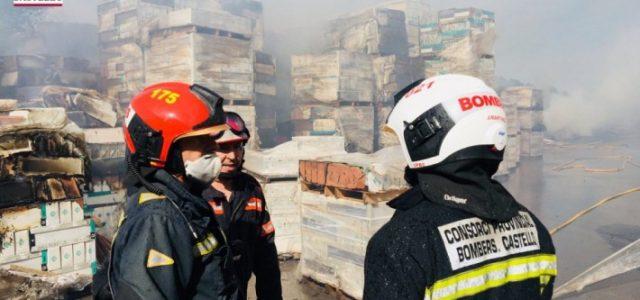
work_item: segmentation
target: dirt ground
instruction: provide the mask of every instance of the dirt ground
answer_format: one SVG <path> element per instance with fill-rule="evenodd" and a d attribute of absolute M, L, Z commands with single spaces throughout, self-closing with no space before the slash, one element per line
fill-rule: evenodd
<path fill-rule="evenodd" d="M 50 282 L 38 279 L 34 276 L 26 273 L 20 276 L 5 270 L 0 270 L 0 299 L 22 300 L 23 299 L 56 299 L 61 297 L 65 299 L 79 299 L 90 293 L 89 288 L 89 282 L 91 279 L 87 277 L 77 281 L 74 285 L 75 279 L 66 281 Z M 86 288 L 80 291 L 76 290 L 79 286 Z"/>
<path fill-rule="evenodd" d="M 314 300 L 337 299 L 351 299 L 332 288 L 303 278 L 298 270 L 298 260 L 288 260 L 280 262 L 281 275 L 282 279 L 283 299 L 292 300 L 314 299 Z M 253 277 L 249 284 L 248 295 L 248 299 L 254 300 L 257 299 L 255 293 L 255 282 Z"/>

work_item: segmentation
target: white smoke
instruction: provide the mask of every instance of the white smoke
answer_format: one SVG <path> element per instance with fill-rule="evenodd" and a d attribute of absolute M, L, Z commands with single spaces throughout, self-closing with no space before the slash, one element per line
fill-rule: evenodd
<path fill-rule="evenodd" d="M 603 57 L 593 57 L 599 60 L 589 74 L 594 78 L 593 83 L 577 86 L 565 93 L 553 93 L 549 95 L 545 115 L 545 124 L 549 132 L 553 135 L 564 137 L 587 136 L 600 133 L 612 134 L 616 132 L 636 130 L 640 124 L 640 85 L 638 81 L 640 77 L 640 54 L 635 50 L 640 43 L 640 27 L 628 32 L 618 33 Z"/>

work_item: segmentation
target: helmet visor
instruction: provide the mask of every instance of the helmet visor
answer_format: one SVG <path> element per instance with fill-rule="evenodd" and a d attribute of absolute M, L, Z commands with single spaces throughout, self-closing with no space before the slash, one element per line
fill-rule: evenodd
<path fill-rule="evenodd" d="M 217 143 L 222 144 L 220 143 L 240 142 L 246 142 L 250 137 L 248 129 L 244 121 L 237 113 L 231 112 L 225 112 L 226 119 L 226 123 L 229 129 L 224 132 L 225 133 L 220 134 L 217 140 Z"/>

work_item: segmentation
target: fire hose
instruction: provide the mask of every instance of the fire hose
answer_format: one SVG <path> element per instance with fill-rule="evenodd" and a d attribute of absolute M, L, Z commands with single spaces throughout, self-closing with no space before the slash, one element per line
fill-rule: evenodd
<path fill-rule="evenodd" d="M 570 218 L 554 228 L 550 230 L 550 234 L 553 235 L 562 229 L 593 210 L 605 204 L 610 201 L 627 195 L 636 192 L 640 192 L 640 187 L 636 187 L 614 195 L 601 199 L 591 206 L 577 213 Z"/>

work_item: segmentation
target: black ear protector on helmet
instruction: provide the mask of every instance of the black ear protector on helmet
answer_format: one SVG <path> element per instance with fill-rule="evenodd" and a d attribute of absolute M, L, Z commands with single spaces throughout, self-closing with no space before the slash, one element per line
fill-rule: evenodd
<path fill-rule="evenodd" d="M 405 122 L 405 129 L 403 134 L 407 147 L 411 159 L 415 161 L 424 159 L 438 155 L 442 142 L 447 133 L 456 124 L 449 116 L 442 104 L 438 104 L 421 115 L 411 122 Z M 394 104 L 396 104 L 409 92 L 422 83 L 426 79 L 419 79 L 404 88 L 394 95 Z"/>

